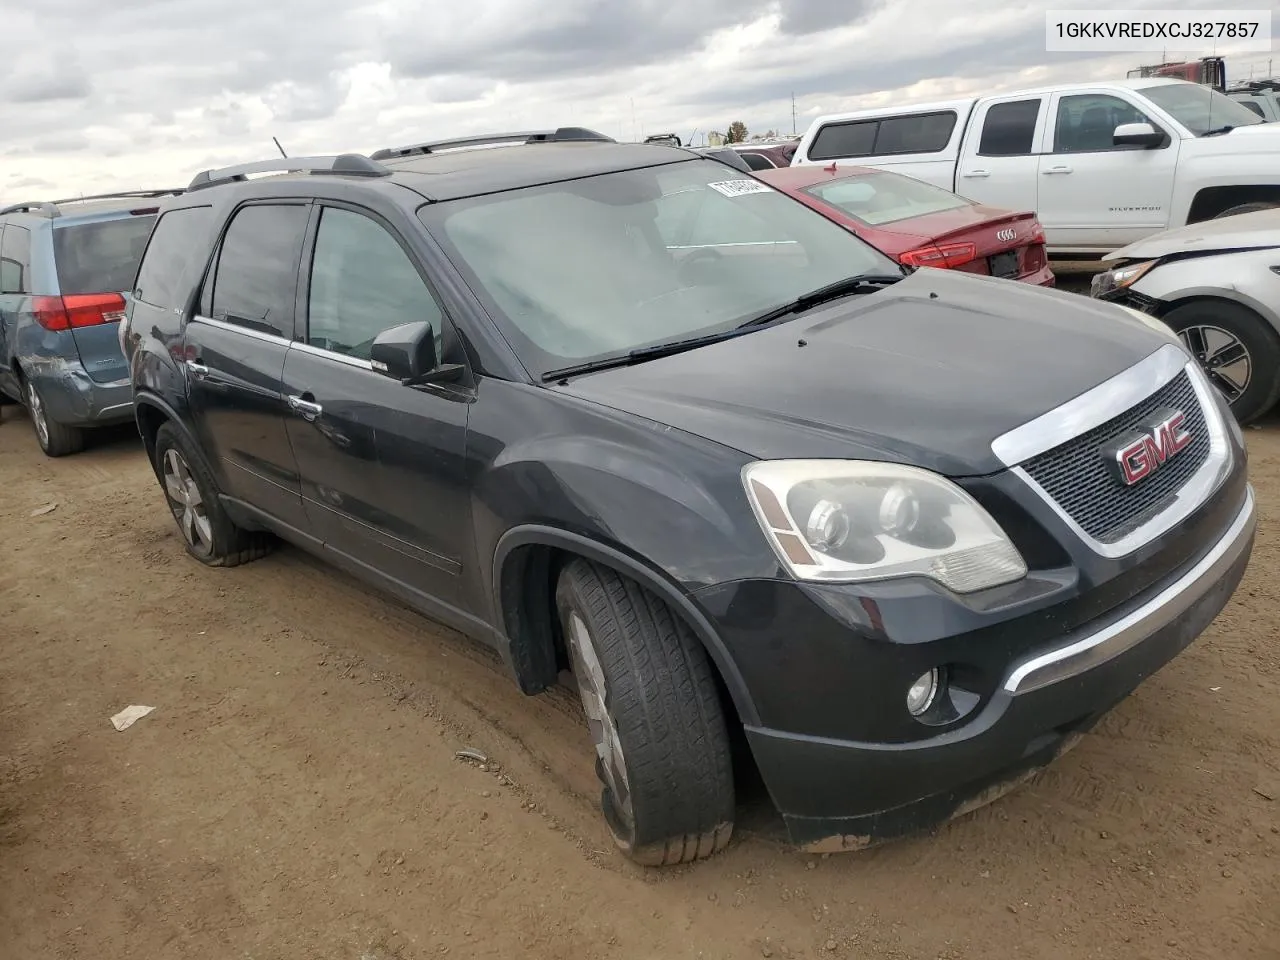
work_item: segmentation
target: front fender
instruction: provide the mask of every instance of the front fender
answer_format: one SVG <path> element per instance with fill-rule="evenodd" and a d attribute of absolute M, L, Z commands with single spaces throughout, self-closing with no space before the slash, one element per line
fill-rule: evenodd
<path fill-rule="evenodd" d="M 1269 268 L 1280 265 L 1280 248 L 1265 248 L 1246 252 L 1181 258 L 1156 266 L 1132 286 L 1134 291 L 1156 300 L 1167 307 L 1190 299 L 1201 298 L 1227 299 L 1255 311 L 1280 333 L 1280 277 Z"/>
<path fill-rule="evenodd" d="M 778 577 L 784 575 L 752 512 L 739 476 L 747 455 L 670 427 L 532 385 L 486 382 L 468 428 L 470 455 L 493 450 L 486 463 L 472 462 L 473 513 L 477 555 L 481 560 L 483 603 L 490 608 L 498 644 L 518 671 L 530 667 L 537 676 L 520 678 L 525 689 L 542 687 L 548 666 L 544 651 L 530 659 L 520 645 L 530 641 L 529 631 L 504 599 L 512 590 L 503 578 L 523 574 L 522 564 L 510 562 L 522 547 L 537 545 L 588 557 L 639 580 L 684 614 L 731 686 L 736 675 L 731 658 L 690 595 L 707 586 L 739 579 Z M 746 696 L 742 688 L 732 692 L 737 700 Z M 554 582 L 539 585 L 549 593 Z"/>

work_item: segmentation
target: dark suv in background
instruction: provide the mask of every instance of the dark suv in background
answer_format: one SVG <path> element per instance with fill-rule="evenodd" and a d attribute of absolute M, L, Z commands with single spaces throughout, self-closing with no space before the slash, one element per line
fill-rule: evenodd
<path fill-rule="evenodd" d="M 642 864 L 670 864 L 709 855 L 728 843 L 735 817 L 735 737 L 743 739 L 795 841 L 815 850 L 846 849 L 913 830 L 985 801 L 1058 753 L 1207 627 L 1232 594 L 1250 557 L 1255 522 L 1241 433 L 1198 366 L 1159 322 L 1121 307 L 989 277 L 901 267 L 820 214 L 732 166 L 678 147 L 615 143 L 587 130 L 563 130 L 319 158 L 276 160 L 199 174 L 183 196 L 166 201 L 138 273 L 125 334 L 139 430 L 189 554 L 208 565 L 234 565 L 261 555 L 276 534 L 391 592 L 423 612 L 499 649 L 522 691 L 537 694 L 573 671 L 594 745 L 604 813 L 620 848 Z M 715 243 L 689 241 L 704 220 L 716 225 Z"/>
<path fill-rule="evenodd" d="M 118 336 L 119 322 L 125 317 L 126 299 L 157 213 L 157 200 L 176 191 L 142 191 L 46 202 L 21 203 L 0 209 L 0 395 L 26 405 L 41 448 L 52 457 L 78 452 L 84 445 L 84 428 L 127 422 L 133 418 L 132 392 Z"/>

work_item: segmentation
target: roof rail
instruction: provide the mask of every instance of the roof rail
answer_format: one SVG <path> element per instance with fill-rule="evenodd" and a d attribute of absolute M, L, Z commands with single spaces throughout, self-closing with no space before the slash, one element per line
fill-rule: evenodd
<path fill-rule="evenodd" d="M 12 213 L 30 213 L 52 219 L 60 216 L 60 212 L 56 204 L 45 201 L 38 201 L 14 204 L 0 209 L 0 216 Z"/>
<path fill-rule="evenodd" d="M 563 127 L 550 131 L 530 131 L 494 134 L 421 143 L 407 146 L 378 149 L 370 156 L 375 161 L 409 156 L 429 154 L 444 150 L 502 144 L 588 141 L 614 143 L 613 139 L 597 132 L 582 127 Z"/>
<path fill-rule="evenodd" d="M 184 192 L 185 188 L 114 192 L 101 194 L 66 198 L 52 201 L 54 205 L 112 199 L 142 198 L 147 199 L 180 194 Z"/>
<path fill-rule="evenodd" d="M 186 189 L 190 191 L 247 179 L 247 175 L 255 173 L 302 173 L 378 177 L 390 175 L 391 171 L 368 157 L 350 153 L 330 156 L 278 158 L 203 171 L 197 174 Z"/>

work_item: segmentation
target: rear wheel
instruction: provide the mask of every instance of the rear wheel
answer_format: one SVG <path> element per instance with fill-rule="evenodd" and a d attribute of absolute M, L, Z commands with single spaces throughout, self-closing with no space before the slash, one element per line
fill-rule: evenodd
<path fill-rule="evenodd" d="M 1270 409 L 1280 397 L 1280 336 L 1260 315 L 1237 303 L 1219 299 L 1206 299 L 1178 306 L 1160 318 L 1178 334 L 1184 345 L 1198 361 L 1210 380 L 1228 402 L 1235 417 L 1242 424 L 1248 423 Z"/>
<path fill-rule="evenodd" d="M 33 382 L 28 381 L 25 386 L 28 413 L 37 439 L 43 451 L 50 457 L 59 457 L 80 452 L 84 447 L 85 439 L 83 430 L 57 422 L 49 416 L 41 392 Z"/>
<path fill-rule="evenodd" d="M 172 424 L 166 423 L 157 432 L 155 446 L 155 456 L 162 487 L 188 552 L 203 563 L 212 566 L 234 566 L 259 558 L 270 551 L 272 543 L 269 534 L 241 529 L 231 520 L 221 502 L 216 482 L 199 453 Z"/>
<path fill-rule="evenodd" d="M 1257 212 L 1274 209 L 1280 207 L 1280 203 L 1265 201 L 1255 201 L 1234 206 L 1220 212 L 1213 217 L 1214 219 Z"/>
<path fill-rule="evenodd" d="M 556 598 L 559 618 L 595 748 L 597 774 L 602 783 L 602 809 L 618 846 L 635 861 L 650 866 L 677 864 L 707 857 L 726 846 L 732 834 L 735 801 L 729 739 L 711 664 L 697 639 L 660 599 L 614 571 L 575 559 L 561 573 Z"/>

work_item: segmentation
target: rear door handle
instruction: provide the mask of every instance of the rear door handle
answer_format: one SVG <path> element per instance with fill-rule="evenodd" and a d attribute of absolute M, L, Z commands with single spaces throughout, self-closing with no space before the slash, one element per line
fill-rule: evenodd
<path fill-rule="evenodd" d="M 195 379 L 203 380 L 208 376 L 210 371 L 208 367 L 192 360 L 187 360 L 186 365 L 188 370 Z"/>
<path fill-rule="evenodd" d="M 968 178 L 986 178 L 990 176 L 989 171 L 984 169 L 974 169 L 963 174 L 963 177 Z"/>
<path fill-rule="evenodd" d="M 306 399 L 302 396 L 295 396 L 291 395 L 287 397 L 287 402 L 290 408 L 304 419 L 310 422 L 316 420 L 323 412 L 322 406 L 314 401 Z"/>
<path fill-rule="evenodd" d="M 1068 174 L 1072 173 L 1072 168 L 1067 165 L 1057 165 L 1041 171 L 1045 175 L 1051 175 Z"/>

